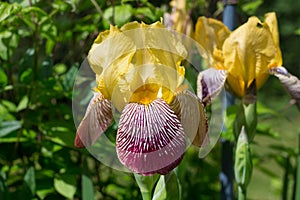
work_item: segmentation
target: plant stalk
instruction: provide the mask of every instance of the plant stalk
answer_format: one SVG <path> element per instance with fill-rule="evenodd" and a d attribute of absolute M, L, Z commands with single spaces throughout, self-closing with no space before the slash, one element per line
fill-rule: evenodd
<path fill-rule="evenodd" d="M 244 189 L 240 186 L 238 186 L 238 200 L 246 200 L 246 189 Z"/>

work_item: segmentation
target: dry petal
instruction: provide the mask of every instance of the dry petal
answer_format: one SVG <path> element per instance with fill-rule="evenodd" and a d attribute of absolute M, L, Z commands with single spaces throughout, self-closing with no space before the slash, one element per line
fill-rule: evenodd
<path fill-rule="evenodd" d="M 291 96 L 294 99 L 298 102 L 300 102 L 300 81 L 296 76 L 289 74 L 285 67 L 280 66 L 280 67 L 270 69 L 270 73 L 275 75 L 275 76 L 279 78 L 280 81 Z"/>
<path fill-rule="evenodd" d="M 93 97 L 90 102 L 84 117 L 78 127 L 75 140 L 74 143 L 75 147 L 80 148 L 93 145 L 96 141 L 101 135 L 101 134 L 105 132 L 107 128 L 111 125 L 113 117 L 111 107 L 111 102 L 106 99 L 105 99 L 101 93 L 95 93 Z"/>
<path fill-rule="evenodd" d="M 185 90 L 177 94 L 174 100 L 170 106 L 174 111 L 179 118 L 182 125 L 185 133 L 189 138 L 193 145 L 200 147 L 204 145 L 209 141 L 207 132 L 208 130 L 208 124 L 206 115 L 205 106 L 198 97 L 189 91 Z"/>
<path fill-rule="evenodd" d="M 212 102 L 219 94 L 222 90 L 226 80 L 227 76 L 227 72 L 224 70 L 218 70 L 213 68 L 209 68 L 199 73 L 197 83 L 197 94 L 198 96 L 204 104 L 206 106 Z"/>

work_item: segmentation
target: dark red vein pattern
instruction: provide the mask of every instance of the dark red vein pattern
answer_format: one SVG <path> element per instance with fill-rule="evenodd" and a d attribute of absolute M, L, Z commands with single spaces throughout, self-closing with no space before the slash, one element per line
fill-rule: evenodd
<path fill-rule="evenodd" d="M 118 156 L 122 163 L 134 172 L 146 175 L 149 175 L 155 173 L 165 174 L 177 166 L 182 159 L 186 147 L 184 131 L 178 118 L 168 104 L 161 99 L 157 99 L 148 105 L 133 103 L 128 104 L 123 111 L 120 120 L 116 143 Z"/>

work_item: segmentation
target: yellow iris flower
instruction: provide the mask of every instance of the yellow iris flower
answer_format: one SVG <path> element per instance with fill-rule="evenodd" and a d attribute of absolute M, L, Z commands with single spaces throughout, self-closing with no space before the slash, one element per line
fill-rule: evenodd
<path fill-rule="evenodd" d="M 111 25 L 110 30 L 100 33 L 91 48 L 88 55 L 88 61 L 96 76 L 97 85 L 94 96 L 90 102 L 85 115 L 78 128 L 75 140 L 75 147 L 82 147 L 92 145 L 105 130 L 111 125 L 113 116 L 113 107 L 121 113 L 116 140 L 116 147 L 119 161 L 134 172 L 146 175 L 155 173 L 166 174 L 181 162 L 186 146 L 186 134 L 195 145 L 201 146 L 207 133 L 207 125 L 204 107 L 199 98 L 188 91 L 181 91 L 181 86 L 184 80 L 185 68 L 180 64 L 187 57 L 187 52 L 179 37 L 159 22 L 148 25 L 143 23 L 131 22 L 119 28 Z M 191 115 L 196 116 L 190 120 Z"/>
<path fill-rule="evenodd" d="M 170 33 L 168 33 L 164 26 L 159 22 L 149 25 L 142 23 L 132 22 L 125 25 L 120 29 L 111 25 L 110 30 L 99 34 L 89 53 L 89 62 L 97 77 L 98 90 L 104 95 L 106 99 L 112 99 L 114 104 L 120 112 L 128 102 L 133 102 L 145 104 L 149 104 L 160 95 L 169 104 L 172 100 L 176 89 L 183 81 L 185 72 L 184 67 L 180 65 L 181 61 L 185 58 L 187 53 L 184 47 L 180 42 L 176 42 L 176 38 Z"/>
<path fill-rule="evenodd" d="M 246 23 L 242 25 L 232 32 L 229 31 L 227 27 L 218 20 L 203 17 L 199 17 L 196 25 L 195 38 L 204 49 L 200 49 L 200 52 L 207 61 L 208 67 L 213 67 L 220 70 L 225 70 L 227 73 L 226 85 L 233 94 L 238 97 L 243 97 L 252 83 L 256 82 L 256 88 L 259 89 L 268 77 L 270 69 L 282 65 L 282 59 L 279 44 L 277 21 L 275 13 L 267 13 L 265 16 L 265 21 L 261 22 L 257 17 L 250 17 Z"/>

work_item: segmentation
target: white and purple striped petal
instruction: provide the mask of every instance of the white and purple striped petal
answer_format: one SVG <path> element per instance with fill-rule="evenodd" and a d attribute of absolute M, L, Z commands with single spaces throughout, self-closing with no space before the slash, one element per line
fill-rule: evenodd
<path fill-rule="evenodd" d="M 116 141 L 117 153 L 120 161 L 133 172 L 145 175 L 150 175 L 155 173 L 166 174 L 178 165 L 181 161 L 186 148 L 186 143 L 183 128 L 178 118 L 168 104 L 163 99 L 157 99 L 147 105 L 136 103 L 129 103 L 124 109 L 121 116 Z"/>

